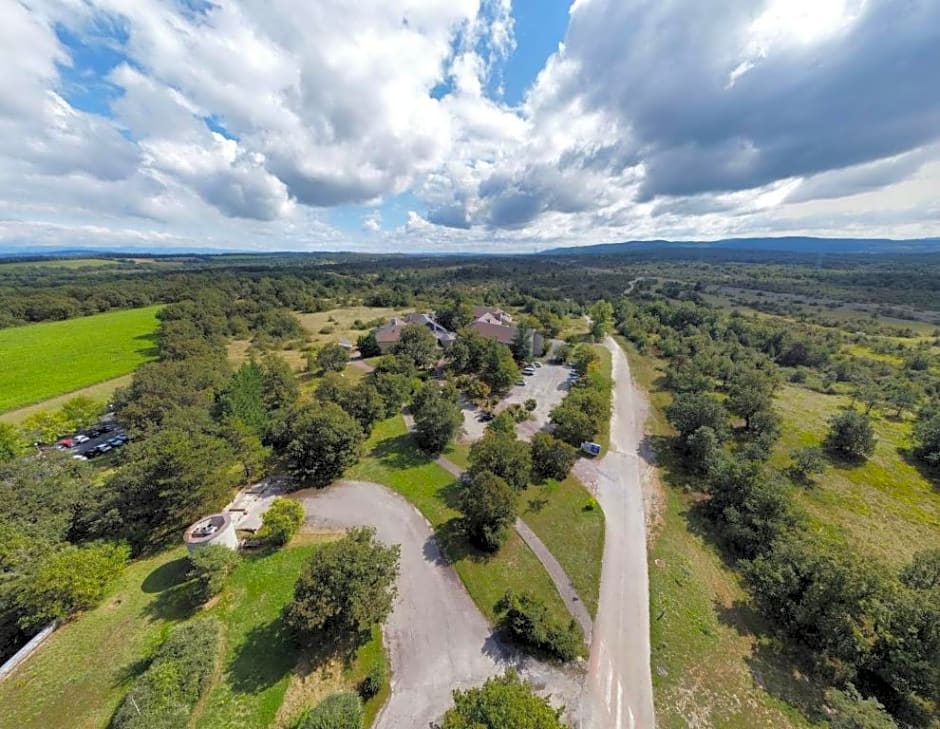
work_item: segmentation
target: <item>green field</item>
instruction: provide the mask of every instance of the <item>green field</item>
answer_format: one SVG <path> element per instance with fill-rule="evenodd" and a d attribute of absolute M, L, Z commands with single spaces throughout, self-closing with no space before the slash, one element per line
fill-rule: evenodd
<path fill-rule="evenodd" d="M 0 413 L 42 401 L 124 375 L 155 356 L 154 335 L 158 322 L 156 315 L 160 306 L 120 311 L 62 321 L 42 323 L 0 330 Z"/>
<path fill-rule="evenodd" d="M 104 729 L 122 698 L 147 664 L 147 659 L 172 626 L 192 616 L 184 580 L 188 562 L 181 547 L 135 563 L 120 576 L 110 594 L 100 606 L 59 629 L 31 659 L 0 684 L 1 726 L 22 729 Z M 263 729 L 274 726 L 286 726 L 302 711 L 331 691 L 353 688 L 364 675 L 372 661 L 386 659 L 378 629 L 348 666 L 312 667 L 281 627 L 281 610 L 291 596 L 303 563 L 316 548 L 300 535 L 295 544 L 274 553 L 246 557 L 232 575 L 220 598 L 196 614 L 216 616 L 223 624 L 224 652 L 219 670 L 195 710 L 192 727 L 210 729 Z M 366 705 L 367 716 L 374 717 L 385 698 L 385 691 Z"/>
<path fill-rule="evenodd" d="M 566 624 L 570 619 L 570 615 L 548 574 L 536 557 L 515 532 L 496 555 L 482 555 L 468 545 L 459 528 L 460 513 L 455 509 L 456 484 L 453 476 L 422 453 L 414 443 L 400 415 L 377 424 L 364 449 L 364 454 L 359 463 L 346 472 L 345 478 L 375 482 L 386 485 L 404 496 L 421 511 L 434 528 L 444 553 L 452 563 L 474 601 L 491 622 L 499 618 L 493 607 L 508 589 L 530 592 L 544 601 L 553 617 Z"/>
<path fill-rule="evenodd" d="M 27 268 L 46 268 L 77 269 L 111 267 L 119 265 L 119 261 L 112 259 L 90 258 L 73 258 L 69 259 L 59 259 L 24 261 L 16 261 L 0 262 L 0 271 Z"/>

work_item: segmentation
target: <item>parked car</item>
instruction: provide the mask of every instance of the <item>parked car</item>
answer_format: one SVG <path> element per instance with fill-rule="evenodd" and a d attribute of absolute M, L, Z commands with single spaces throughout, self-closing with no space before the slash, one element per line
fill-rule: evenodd
<path fill-rule="evenodd" d="M 73 438 L 68 437 L 60 439 L 56 444 L 55 447 L 60 450 L 61 450 L 73 447 L 75 444 Z"/>
<path fill-rule="evenodd" d="M 535 374 L 535 372 L 534 368 L 528 367 L 522 369 L 522 374 L 527 376 L 531 376 Z"/>
<path fill-rule="evenodd" d="M 538 361 L 537 361 L 533 363 L 535 368 L 540 368 L 542 367 L 542 363 Z"/>
<path fill-rule="evenodd" d="M 478 422 L 488 422 L 494 419 L 495 415 L 491 412 L 482 412 L 478 417 Z"/>
<path fill-rule="evenodd" d="M 581 450 L 586 453 L 590 455 L 596 456 L 600 454 L 601 450 L 601 446 L 594 442 L 585 441 L 581 443 Z"/>
<path fill-rule="evenodd" d="M 103 454 L 108 452 L 112 450 L 112 446 L 106 442 L 98 445 L 94 450 L 99 454 Z"/>
<path fill-rule="evenodd" d="M 78 454 L 74 454 L 76 455 L 72 455 L 72 458 L 76 460 L 83 461 L 87 461 L 88 457 L 84 455 Z"/>
<path fill-rule="evenodd" d="M 522 379 L 520 378 L 516 383 L 517 386 L 523 386 L 526 384 L 524 379 Z"/>
<path fill-rule="evenodd" d="M 74 444 L 82 444 L 87 442 L 91 439 L 86 435 L 82 434 L 78 434 L 73 437 Z"/>

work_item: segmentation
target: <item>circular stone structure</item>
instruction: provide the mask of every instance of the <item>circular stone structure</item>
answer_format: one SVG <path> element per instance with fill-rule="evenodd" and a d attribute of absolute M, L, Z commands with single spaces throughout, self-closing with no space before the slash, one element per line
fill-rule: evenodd
<path fill-rule="evenodd" d="M 238 541 L 233 520 L 228 513 L 219 513 L 204 517 L 189 527 L 184 534 L 184 542 L 190 554 L 210 545 L 220 545 L 234 550 L 238 550 Z"/>

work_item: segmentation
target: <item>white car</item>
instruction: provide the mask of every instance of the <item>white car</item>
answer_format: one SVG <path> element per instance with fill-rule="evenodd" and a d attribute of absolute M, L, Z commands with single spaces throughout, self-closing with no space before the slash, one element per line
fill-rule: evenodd
<path fill-rule="evenodd" d="M 82 434 L 80 434 L 73 437 L 73 442 L 76 444 L 82 444 L 87 442 L 91 439 L 87 436 Z"/>
<path fill-rule="evenodd" d="M 82 461 L 86 461 L 88 460 L 86 456 L 78 454 L 76 454 L 72 456 L 73 459 Z"/>

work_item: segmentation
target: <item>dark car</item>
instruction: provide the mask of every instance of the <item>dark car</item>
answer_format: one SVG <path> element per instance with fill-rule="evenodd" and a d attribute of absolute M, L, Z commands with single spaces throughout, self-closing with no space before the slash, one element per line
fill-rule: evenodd
<path fill-rule="evenodd" d="M 126 439 L 121 436 L 117 436 L 110 438 L 106 443 L 113 448 L 121 447 L 126 443 Z"/>
<path fill-rule="evenodd" d="M 490 412 L 482 412 L 478 417 L 478 422 L 488 422 L 494 419 L 494 414 Z"/>

